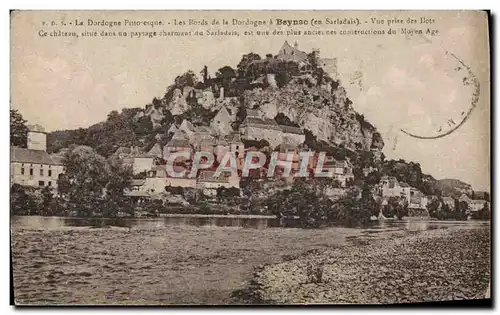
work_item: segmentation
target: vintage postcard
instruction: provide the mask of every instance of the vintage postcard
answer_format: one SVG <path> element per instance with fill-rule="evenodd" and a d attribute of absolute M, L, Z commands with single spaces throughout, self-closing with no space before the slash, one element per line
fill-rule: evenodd
<path fill-rule="evenodd" d="M 21 11 L 11 11 L 10 195 L 13 304 L 18 305 L 147 305 L 400 304 L 449 301 L 491 306 L 490 101 L 489 14 L 484 11 Z"/>

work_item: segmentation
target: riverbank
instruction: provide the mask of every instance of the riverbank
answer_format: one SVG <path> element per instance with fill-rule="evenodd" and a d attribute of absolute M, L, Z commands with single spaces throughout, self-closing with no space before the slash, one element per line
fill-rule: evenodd
<path fill-rule="evenodd" d="M 483 298 L 488 288 L 490 276 L 490 235 L 488 229 L 440 229 L 425 231 L 411 235 L 389 240 L 379 240 L 358 246 L 342 247 L 309 254 L 289 261 L 265 266 L 256 271 L 248 287 L 235 293 L 245 303 L 299 304 L 384 304 L 407 303 Z"/>
<path fill-rule="evenodd" d="M 347 256 L 358 251 L 359 246 L 380 242 L 384 244 L 420 233 L 421 228 L 452 230 L 456 228 L 489 229 L 489 225 L 472 225 L 459 222 L 460 226 L 449 223 L 442 225 L 432 222 L 426 225 L 421 222 L 378 225 L 365 229 L 335 228 L 324 229 L 266 228 L 261 229 L 237 227 L 197 226 L 181 225 L 156 227 L 153 223 L 145 228 L 114 227 L 109 228 L 75 227 L 55 225 L 29 224 L 25 221 L 13 223 L 11 231 L 14 291 L 15 301 L 20 304 L 152 304 L 156 305 L 177 304 L 238 304 L 251 302 L 241 295 L 233 294 L 248 288 L 248 283 L 253 279 L 255 268 L 262 269 L 288 262 L 316 253 L 339 250 Z M 402 264 L 408 263 L 396 253 L 388 252 L 389 258 L 398 257 Z M 356 257 L 366 263 L 365 259 L 358 253 Z M 483 244 L 486 250 L 490 247 Z"/>

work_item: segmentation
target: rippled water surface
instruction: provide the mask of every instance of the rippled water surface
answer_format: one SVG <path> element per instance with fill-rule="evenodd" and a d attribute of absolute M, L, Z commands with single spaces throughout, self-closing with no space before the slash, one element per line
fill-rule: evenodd
<path fill-rule="evenodd" d="M 11 222 L 12 258 L 15 300 L 23 304 L 221 304 L 234 303 L 230 294 L 243 286 L 251 277 L 255 266 L 292 259 L 312 250 L 320 250 L 360 244 L 377 240 L 391 239 L 426 230 L 437 229 L 489 229 L 489 224 L 482 222 L 450 222 L 417 220 L 376 222 L 364 229 L 337 228 L 317 229 L 275 228 L 273 218 L 262 218 L 177 216 L 162 218 L 87 219 L 43 217 L 13 217 Z"/>

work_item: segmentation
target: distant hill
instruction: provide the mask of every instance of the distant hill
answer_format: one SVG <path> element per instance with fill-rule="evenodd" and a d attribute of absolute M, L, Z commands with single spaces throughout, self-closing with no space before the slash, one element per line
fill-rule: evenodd
<path fill-rule="evenodd" d="M 464 194 L 471 196 L 473 195 L 473 191 L 471 185 L 459 180 L 455 179 L 442 179 L 437 181 L 437 185 L 441 192 L 443 196 L 459 197 Z"/>

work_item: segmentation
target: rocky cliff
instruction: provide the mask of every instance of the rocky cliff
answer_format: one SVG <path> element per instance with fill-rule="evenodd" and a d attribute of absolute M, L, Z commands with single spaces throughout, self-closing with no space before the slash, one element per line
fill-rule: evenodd
<path fill-rule="evenodd" d="M 323 140 L 334 145 L 343 144 L 346 148 L 369 150 L 373 148 L 381 150 L 384 144 L 382 139 L 375 127 L 365 120 L 363 116 L 356 112 L 347 96 L 344 88 L 340 86 L 332 87 L 331 83 L 318 86 L 315 79 L 309 74 L 293 78 L 286 86 L 279 89 L 268 88 L 247 90 L 243 95 L 243 105 L 248 109 L 259 109 L 263 115 L 269 118 L 274 118 L 277 114 L 282 113 L 302 128 L 310 130 L 319 140 Z"/>
<path fill-rule="evenodd" d="M 223 105 L 236 112 L 239 106 L 243 106 L 247 109 L 258 109 L 262 115 L 268 118 L 275 118 L 280 112 L 304 129 L 309 129 L 317 138 L 333 145 L 343 145 L 354 150 L 368 150 L 373 149 L 382 150 L 384 142 L 374 126 L 365 120 L 363 116 L 354 110 L 344 88 L 332 80 L 325 83 L 319 84 L 312 74 L 296 75 L 286 84 L 281 87 L 277 85 L 273 74 L 268 74 L 256 80 L 262 83 L 261 85 L 240 90 L 228 97 L 214 96 L 210 89 L 196 89 L 192 87 L 185 87 L 182 92 L 179 88 L 175 89 L 172 98 L 162 101 L 174 115 L 179 115 L 191 108 L 193 104 L 198 104 L 209 110 L 217 110 Z"/>

